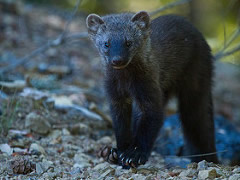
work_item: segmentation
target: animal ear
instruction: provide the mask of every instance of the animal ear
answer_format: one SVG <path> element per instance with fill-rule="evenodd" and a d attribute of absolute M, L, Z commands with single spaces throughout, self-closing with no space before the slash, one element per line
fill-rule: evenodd
<path fill-rule="evenodd" d="M 131 18 L 132 22 L 136 23 L 141 29 L 147 29 L 149 27 L 150 23 L 150 18 L 149 14 L 145 11 L 141 11 L 137 13 L 132 17 L 132 20 Z"/>
<path fill-rule="evenodd" d="M 92 14 L 88 15 L 88 16 L 86 20 L 87 27 L 89 31 L 90 32 L 94 34 L 96 34 L 101 24 L 104 24 L 104 22 L 101 17 L 96 14 Z"/>

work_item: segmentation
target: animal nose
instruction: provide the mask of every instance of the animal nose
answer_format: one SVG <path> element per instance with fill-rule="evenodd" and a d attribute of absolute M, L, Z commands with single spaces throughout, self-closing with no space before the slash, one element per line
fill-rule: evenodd
<path fill-rule="evenodd" d="M 112 65 L 116 66 L 120 66 L 123 65 L 124 61 L 122 58 L 113 58 L 112 61 Z"/>

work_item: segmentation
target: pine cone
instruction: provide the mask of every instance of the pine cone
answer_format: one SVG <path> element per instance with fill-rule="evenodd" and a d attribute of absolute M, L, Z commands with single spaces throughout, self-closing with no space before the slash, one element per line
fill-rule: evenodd
<path fill-rule="evenodd" d="M 11 167 L 13 171 L 14 174 L 27 174 L 35 170 L 36 170 L 36 165 L 29 160 L 29 159 L 23 157 L 19 157 L 11 161 Z"/>

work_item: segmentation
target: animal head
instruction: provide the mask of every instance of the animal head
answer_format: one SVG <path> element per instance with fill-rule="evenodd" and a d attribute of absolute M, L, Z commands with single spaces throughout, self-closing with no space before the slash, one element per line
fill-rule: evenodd
<path fill-rule="evenodd" d="M 149 35 L 150 29 L 150 18 L 147 12 L 141 11 L 135 14 L 130 13 L 118 14 L 109 15 L 101 17 L 95 14 L 91 14 L 87 17 L 86 22 L 88 30 L 89 35 L 92 40 L 95 44 L 98 49 L 101 56 L 105 64 L 112 66 L 115 69 L 122 69 L 128 66 L 134 56 L 140 51 L 141 51 L 142 47 Z"/>

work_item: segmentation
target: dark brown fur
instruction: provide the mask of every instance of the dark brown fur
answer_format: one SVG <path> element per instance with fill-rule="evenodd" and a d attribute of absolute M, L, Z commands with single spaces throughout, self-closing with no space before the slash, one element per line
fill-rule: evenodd
<path fill-rule="evenodd" d="M 125 167 L 133 166 L 134 167 L 143 164 L 147 161 L 160 128 L 162 124 L 164 109 L 170 97 L 174 95 L 178 98 L 179 104 L 179 111 L 185 136 L 187 146 L 188 154 L 199 154 L 215 152 L 214 123 L 213 119 L 212 98 L 211 92 L 213 68 L 212 55 L 209 47 L 200 32 L 182 17 L 171 15 L 162 16 L 150 21 L 148 14 L 143 11 L 136 14 L 129 13 L 105 16 L 102 18 L 96 15 L 89 15 L 87 19 L 87 24 L 90 36 L 98 49 L 102 58 L 105 69 L 105 86 L 107 95 L 109 99 L 111 112 L 117 143 L 118 163 Z M 199 161 L 203 159 L 214 162 L 218 161 L 216 155 L 193 158 L 193 161 Z"/>

